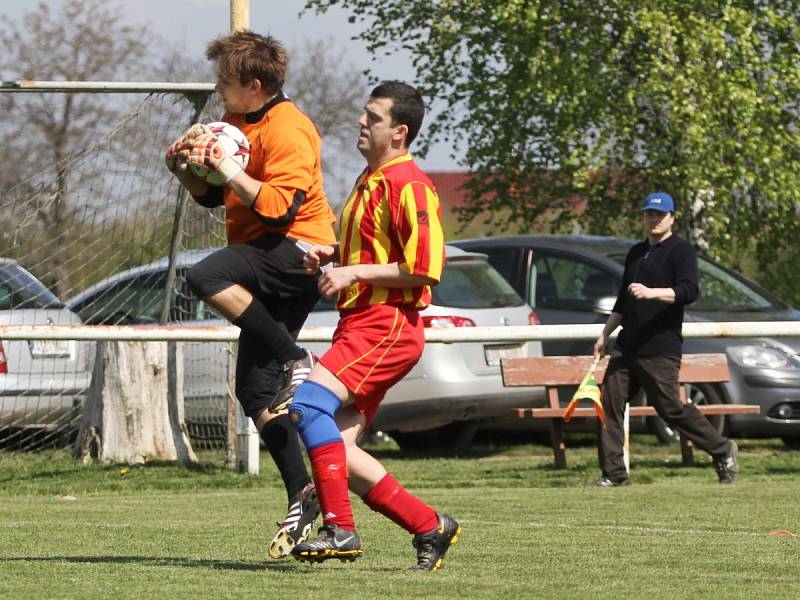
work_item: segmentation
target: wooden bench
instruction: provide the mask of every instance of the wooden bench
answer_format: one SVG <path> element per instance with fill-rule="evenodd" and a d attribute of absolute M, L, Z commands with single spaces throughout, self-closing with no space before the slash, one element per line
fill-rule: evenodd
<path fill-rule="evenodd" d="M 592 364 L 592 356 L 552 356 L 504 359 L 500 362 L 504 386 L 545 386 L 549 406 L 544 408 L 524 408 L 516 409 L 518 416 L 522 418 L 548 419 L 555 466 L 560 469 L 566 468 L 566 456 L 562 433 L 562 425 L 565 408 L 560 406 L 558 390 L 559 386 L 577 386 Z M 681 402 L 687 402 L 686 385 L 694 383 L 715 383 L 729 381 L 730 377 L 726 354 L 685 354 L 682 359 L 679 377 Z M 703 415 L 758 414 L 760 409 L 759 405 L 723 404 L 697 405 Z M 692 443 L 681 435 L 681 448 L 683 464 L 690 465 L 693 461 Z M 629 416 L 657 416 L 653 406 L 630 406 Z M 596 418 L 595 410 L 589 401 L 584 401 L 586 407 L 578 407 L 573 414 L 573 418 L 583 417 Z M 607 355 L 599 363 L 594 375 L 598 384 L 602 384 L 608 362 Z"/>

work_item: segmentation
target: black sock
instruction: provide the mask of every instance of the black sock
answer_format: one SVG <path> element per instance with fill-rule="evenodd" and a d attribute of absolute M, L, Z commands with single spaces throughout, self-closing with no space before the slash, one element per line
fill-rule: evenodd
<path fill-rule="evenodd" d="M 298 435 L 287 414 L 282 414 L 272 419 L 265 424 L 260 434 L 276 465 L 283 479 L 289 501 L 311 481 L 305 465 Z"/>
<path fill-rule="evenodd" d="M 297 345 L 292 337 L 282 323 L 277 322 L 261 302 L 254 297 L 251 303 L 233 323 L 240 328 L 256 334 L 281 364 L 293 360 L 305 357 L 305 351 Z"/>

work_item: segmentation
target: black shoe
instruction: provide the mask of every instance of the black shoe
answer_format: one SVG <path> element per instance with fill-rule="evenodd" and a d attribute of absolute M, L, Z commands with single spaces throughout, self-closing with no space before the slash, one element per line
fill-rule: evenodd
<path fill-rule="evenodd" d="M 737 461 L 738 446 L 735 442 L 731 440 L 729 450 L 726 454 L 714 457 L 714 465 L 719 479 L 719 483 L 724 484 L 731 484 L 735 482 L 739 469 Z"/>
<path fill-rule="evenodd" d="M 439 570 L 442 566 L 443 559 L 450 546 L 457 543 L 462 530 L 457 521 L 447 514 L 440 514 L 439 519 L 439 525 L 427 533 L 414 536 L 411 543 L 417 551 L 417 563 L 408 570 Z"/>
<path fill-rule="evenodd" d="M 316 362 L 314 355 L 305 349 L 306 355 L 302 358 L 288 361 L 282 364 L 280 378 L 280 388 L 266 409 L 273 415 L 290 406 L 297 388 L 306 380 Z"/>
<path fill-rule="evenodd" d="M 616 487 L 629 486 L 629 479 L 625 478 L 618 480 L 614 480 L 607 477 L 603 476 L 592 485 L 595 487 L 599 487 L 603 488 Z"/>
<path fill-rule="evenodd" d="M 278 559 L 288 556 L 296 545 L 305 541 L 310 534 L 315 520 L 320 513 L 320 507 L 316 490 L 313 483 L 309 483 L 295 496 L 290 504 L 288 512 L 283 522 L 278 524 L 279 528 L 272 541 L 269 548 L 269 556 L 274 559 Z"/>
<path fill-rule="evenodd" d="M 334 558 L 351 562 L 364 554 L 360 538 L 356 532 L 343 529 L 334 524 L 326 524 L 319 528 L 317 537 L 313 540 L 303 542 L 294 547 L 291 552 L 293 557 L 300 561 L 316 563 Z"/>

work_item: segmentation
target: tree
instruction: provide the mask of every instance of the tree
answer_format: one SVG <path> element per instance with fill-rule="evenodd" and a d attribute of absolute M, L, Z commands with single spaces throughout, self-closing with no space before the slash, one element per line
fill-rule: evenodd
<path fill-rule="evenodd" d="M 355 133 L 365 97 L 366 82 L 363 73 L 348 63 L 343 50 L 335 48 L 332 39 L 309 40 L 301 49 L 294 49 L 289 52 L 290 60 L 286 91 L 301 109 L 305 110 L 316 126 L 323 140 L 322 161 L 326 192 L 332 205 L 343 204 L 353 182 L 363 163 L 355 147 Z"/>
<path fill-rule="evenodd" d="M 61 12 L 55 13 L 43 2 L 23 17 L 21 26 L 5 20 L 6 25 L 0 32 L 0 65 L 5 79 L 60 80 L 69 81 L 135 81 L 143 74 L 150 59 L 150 37 L 144 28 L 130 27 L 122 23 L 115 7 L 102 0 L 68 0 Z M 44 170 L 52 170 L 53 174 L 46 193 L 36 194 L 42 201 L 18 208 L 39 224 L 39 234 L 56 249 L 63 248 L 67 243 L 71 212 L 69 195 L 72 166 L 71 158 L 90 146 L 97 135 L 96 123 L 116 122 L 124 113 L 118 102 L 110 102 L 107 96 L 96 94 L 9 94 L 4 100 L 7 109 L 13 109 L 24 118 L 4 122 L 3 127 L 5 164 L 14 164 L 17 168 L 4 176 L 13 176 L 17 182 Z M 69 290 L 70 275 L 67 258 L 62 252 L 53 252 L 51 259 L 54 275 L 52 282 L 57 295 Z M 11 187 L 12 182 L 4 182 L 3 188 Z"/>
<path fill-rule="evenodd" d="M 772 265 L 788 242 L 800 235 L 800 27 L 800 5 L 792 0 L 667 0 L 655 3 L 617 0 L 589 3 L 575 0 L 396 0 L 309 0 L 306 7 L 322 12 L 332 6 L 343 7 L 366 26 L 360 36 L 372 53 L 410 51 L 416 71 L 416 82 L 427 98 L 443 106 L 429 126 L 429 135 L 465 145 L 463 164 L 475 174 L 470 184 L 471 200 L 461 215 L 464 222 L 479 217 L 520 230 L 562 230 L 577 221 L 592 233 L 640 234 L 635 208 L 643 193 L 657 189 L 669 190 L 680 201 L 683 226 L 700 250 L 734 263 L 741 254 L 753 251 L 760 266 Z"/>

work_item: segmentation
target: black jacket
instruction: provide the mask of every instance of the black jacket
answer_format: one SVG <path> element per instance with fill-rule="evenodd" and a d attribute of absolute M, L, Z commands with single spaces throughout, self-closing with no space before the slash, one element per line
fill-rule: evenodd
<path fill-rule="evenodd" d="M 699 295 L 697 258 L 694 248 L 685 240 L 673 234 L 663 242 L 652 246 L 646 240 L 632 247 L 626 258 L 623 280 L 613 312 L 622 313 L 622 330 L 617 339 L 616 348 L 628 355 L 647 356 L 659 356 L 663 355 L 682 356 L 682 339 L 681 330 L 685 306 L 695 301 Z M 637 300 L 626 291 L 630 283 L 639 283 L 652 288 L 673 288 L 676 296 L 674 305 L 655 300 Z"/>

